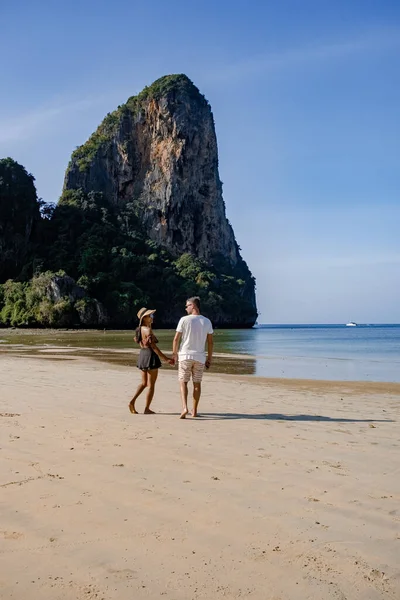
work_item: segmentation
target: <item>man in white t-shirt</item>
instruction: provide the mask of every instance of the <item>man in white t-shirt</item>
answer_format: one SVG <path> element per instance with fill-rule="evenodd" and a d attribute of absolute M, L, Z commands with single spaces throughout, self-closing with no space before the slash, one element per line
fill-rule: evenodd
<path fill-rule="evenodd" d="M 173 342 L 173 358 L 176 362 L 177 356 L 179 361 L 178 378 L 180 382 L 180 388 L 183 408 L 180 418 L 184 419 L 188 413 L 188 407 L 187 403 L 188 395 L 188 383 L 191 377 L 193 381 L 193 407 L 192 416 L 197 417 L 197 410 L 201 393 L 201 384 L 204 368 L 209 368 L 211 364 L 213 348 L 213 328 L 210 320 L 200 314 L 200 301 L 199 297 L 191 297 L 186 302 L 186 308 L 187 316 L 181 318 L 177 326 L 175 336 Z M 207 356 L 206 358 L 205 345 L 207 341 Z M 178 348 L 181 341 L 180 349 L 178 354 Z"/>

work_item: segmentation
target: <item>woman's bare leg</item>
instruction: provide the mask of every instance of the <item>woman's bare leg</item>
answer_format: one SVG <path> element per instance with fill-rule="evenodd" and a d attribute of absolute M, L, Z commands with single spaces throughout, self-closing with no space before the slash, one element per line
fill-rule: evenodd
<path fill-rule="evenodd" d="M 147 386 L 147 373 L 146 371 L 142 371 L 142 381 L 138 387 L 134 396 L 129 404 L 129 409 L 132 414 L 138 414 L 136 410 L 135 405 L 136 400 L 144 390 Z"/>
<path fill-rule="evenodd" d="M 148 390 L 146 398 L 146 404 L 144 414 L 155 414 L 150 408 L 151 403 L 153 399 L 156 381 L 158 376 L 158 369 L 153 369 L 148 372 L 148 377 L 147 381 L 148 381 L 147 385 L 149 389 Z"/>

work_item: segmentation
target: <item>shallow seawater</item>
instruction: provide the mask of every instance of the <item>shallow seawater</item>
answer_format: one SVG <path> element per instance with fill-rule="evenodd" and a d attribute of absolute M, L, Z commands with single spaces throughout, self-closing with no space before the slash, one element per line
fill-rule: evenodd
<path fill-rule="evenodd" d="M 400 382 L 400 325 L 362 326 L 351 328 L 343 326 L 264 326 L 243 330 L 215 330 L 214 347 L 215 356 L 212 367 L 212 372 L 253 375 L 264 377 L 272 377 L 332 380 Z M 67 360 L 68 355 L 89 356 L 98 360 L 135 367 L 138 348 L 133 341 L 133 331 L 25 330 L 1 330 L 0 335 L 0 352 L 10 352 L 22 355 L 26 354 Z M 156 330 L 160 348 L 167 354 L 171 352 L 174 330 Z"/>

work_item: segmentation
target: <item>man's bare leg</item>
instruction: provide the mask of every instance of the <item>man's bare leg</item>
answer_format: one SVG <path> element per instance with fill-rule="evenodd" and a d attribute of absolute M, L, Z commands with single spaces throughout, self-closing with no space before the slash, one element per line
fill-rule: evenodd
<path fill-rule="evenodd" d="M 146 398 L 146 404 L 144 414 L 156 414 L 150 408 L 151 403 L 153 399 L 155 388 L 156 381 L 158 376 L 158 369 L 153 369 L 148 372 L 148 390 Z"/>
<path fill-rule="evenodd" d="M 194 382 L 193 385 L 193 410 L 191 414 L 193 418 L 198 416 L 197 412 L 198 406 L 200 400 L 201 392 L 201 383 L 199 382 Z"/>
<path fill-rule="evenodd" d="M 142 381 L 140 385 L 138 387 L 134 396 L 130 402 L 129 405 L 129 409 L 132 414 L 138 414 L 135 407 L 135 403 L 137 399 L 147 386 L 147 373 L 146 371 L 142 371 Z"/>
<path fill-rule="evenodd" d="M 182 412 L 180 416 L 181 419 L 184 419 L 188 413 L 188 407 L 187 403 L 188 395 L 188 383 L 183 381 L 180 381 L 180 388 L 182 403 Z"/>

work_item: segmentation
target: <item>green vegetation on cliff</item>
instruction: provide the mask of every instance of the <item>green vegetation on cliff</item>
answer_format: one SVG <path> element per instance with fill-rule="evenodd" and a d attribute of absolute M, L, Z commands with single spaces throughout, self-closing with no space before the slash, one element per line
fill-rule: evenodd
<path fill-rule="evenodd" d="M 244 283 L 249 270 L 243 261 L 234 267 L 220 255 L 208 264 L 189 254 L 184 254 L 177 258 L 150 240 L 141 226 L 133 202 L 116 210 L 101 193 L 84 194 L 81 190 L 67 190 L 57 206 L 42 206 L 37 199 L 32 176 L 27 175 L 25 169 L 10 159 L 0 160 L 0 243 L 2 250 L 0 258 L 0 326 L 50 326 L 54 327 L 91 326 L 130 327 L 135 324 L 138 309 L 146 305 L 157 309 L 158 324 L 172 327 L 183 312 L 185 299 L 192 295 L 199 295 L 203 302 L 203 311 L 216 323 L 240 326 L 251 321 L 254 311 L 252 304 L 246 300 L 246 286 L 253 285 L 253 280 Z M 25 224 L 34 222 L 25 238 L 21 233 Z"/>
<path fill-rule="evenodd" d="M 164 76 L 158 79 L 149 86 L 147 86 L 136 96 L 132 96 L 126 103 L 129 108 L 135 106 L 143 101 L 153 99 L 158 100 L 172 92 L 176 94 L 185 93 L 192 99 L 200 100 L 206 104 L 208 104 L 204 97 L 190 79 L 185 74 L 175 74 Z"/>
<path fill-rule="evenodd" d="M 28 261 L 33 249 L 31 241 L 31 237 L 40 220 L 40 210 L 41 202 L 38 200 L 34 183 L 34 177 L 25 170 L 25 168 L 10 158 L 0 160 L 0 281 L 5 280 L 22 270 Z"/>
<path fill-rule="evenodd" d="M 120 109 L 108 114 L 96 130 L 84 144 L 77 148 L 72 154 L 72 160 L 75 160 L 80 170 L 81 171 L 85 171 L 89 168 L 92 161 L 101 145 L 110 142 L 120 123 L 121 113 Z"/>

